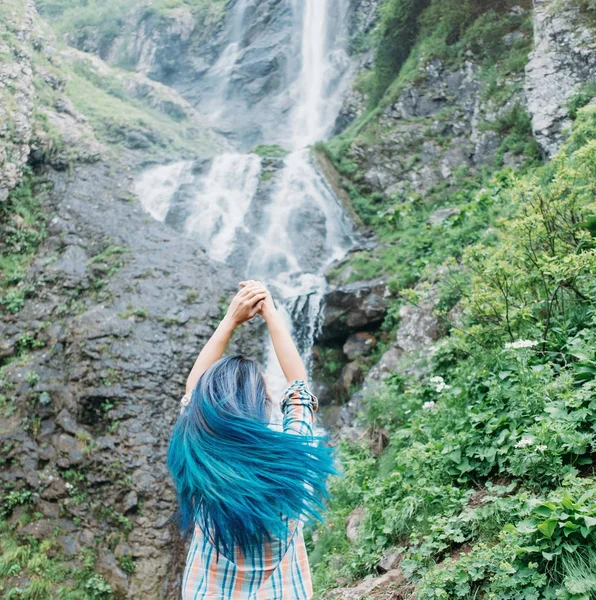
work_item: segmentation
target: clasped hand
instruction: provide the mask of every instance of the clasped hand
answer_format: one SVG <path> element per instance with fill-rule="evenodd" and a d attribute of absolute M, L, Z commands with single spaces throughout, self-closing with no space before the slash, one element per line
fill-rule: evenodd
<path fill-rule="evenodd" d="M 241 289 L 232 300 L 226 314 L 226 318 L 233 322 L 235 326 L 239 325 L 253 318 L 257 314 L 261 314 L 265 319 L 275 308 L 275 307 L 270 293 L 261 282 L 253 280 L 248 280 L 240 282 Z"/>

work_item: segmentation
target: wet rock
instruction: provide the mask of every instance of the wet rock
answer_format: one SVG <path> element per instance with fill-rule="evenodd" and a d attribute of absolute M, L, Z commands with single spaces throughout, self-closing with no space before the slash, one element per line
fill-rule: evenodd
<path fill-rule="evenodd" d="M 0 339 L 0 360 L 4 359 L 9 358 L 15 355 L 16 351 L 16 341 L 4 339 Z"/>
<path fill-rule="evenodd" d="M 63 456 L 58 459 L 58 464 L 66 468 L 72 465 L 82 464 L 83 460 L 83 455 L 80 442 L 75 438 L 66 434 L 60 434 L 54 441 L 54 445 L 56 448 Z"/>
<path fill-rule="evenodd" d="M 82 427 L 78 424 L 74 417 L 64 408 L 56 417 L 55 422 L 58 425 L 66 432 L 76 436 L 77 433 L 84 431 Z"/>
<path fill-rule="evenodd" d="M 125 514 L 136 507 L 137 507 L 138 503 L 138 496 L 136 491 L 132 490 L 125 496 L 122 505 L 122 513 Z"/>
<path fill-rule="evenodd" d="M 325 295 L 324 302 L 324 319 L 318 341 L 343 340 L 351 334 L 363 329 L 370 328 L 380 324 L 383 320 L 387 309 L 387 304 L 386 300 L 387 288 L 386 280 L 382 278 L 366 282 L 358 282 L 337 287 Z"/>
<path fill-rule="evenodd" d="M 96 564 L 96 569 L 106 580 L 110 585 L 115 593 L 120 594 L 126 594 L 128 590 L 129 584 L 127 576 L 118 565 L 115 557 L 112 553 L 105 549 L 101 549 Z"/>
<path fill-rule="evenodd" d="M 68 493 L 65 483 L 62 479 L 53 479 L 47 487 L 40 494 L 41 498 L 48 500 L 55 500 L 66 497 Z"/>
<path fill-rule="evenodd" d="M 50 518 L 57 519 L 60 515 L 60 508 L 59 504 L 54 502 L 50 502 L 40 499 L 38 499 L 35 504 L 36 510 L 43 514 L 45 517 Z"/>
<path fill-rule="evenodd" d="M 359 332 L 352 335 L 348 338 L 343 346 L 343 351 L 347 358 L 351 361 L 358 357 L 368 355 L 372 350 L 376 344 L 376 338 L 371 334 L 367 332 Z"/>
<path fill-rule="evenodd" d="M 63 554 L 67 556 L 73 556 L 79 553 L 81 549 L 80 545 L 77 540 L 72 536 L 64 535 L 62 536 L 57 536 L 56 540 Z"/>

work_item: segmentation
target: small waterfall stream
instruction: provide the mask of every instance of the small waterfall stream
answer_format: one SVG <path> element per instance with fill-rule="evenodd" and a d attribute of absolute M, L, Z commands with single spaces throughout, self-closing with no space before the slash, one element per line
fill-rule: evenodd
<path fill-rule="evenodd" d="M 181 162 L 149 168 L 137 178 L 136 189 L 145 209 L 153 216 L 194 237 L 203 245 L 212 258 L 235 266 L 248 278 L 261 280 L 271 288 L 277 305 L 293 332 L 305 361 L 309 366 L 312 345 L 319 326 L 321 300 L 326 290 L 325 269 L 332 261 L 342 257 L 355 242 L 356 234 L 329 184 L 314 166 L 308 146 L 330 134 L 352 73 L 352 66 L 347 53 L 347 15 L 349 0 L 282 0 L 292 12 L 291 34 L 298 43 L 287 70 L 290 75 L 287 92 L 293 103 L 289 107 L 287 135 L 279 135 L 288 154 L 271 168 L 271 162 L 253 153 L 224 153 L 209 161 Z M 231 11 L 228 44 L 202 81 L 208 92 L 199 108 L 207 111 L 214 124 L 221 118 L 231 91 L 230 82 L 245 50 L 242 46 L 243 33 L 251 24 L 246 22 L 248 0 L 238 0 Z M 267 338 L 266 375 L 271 393 L 279 398 L 285 381 L 272 347 Z M 278 139 L 263 139 L 267 143 L 277 143 Z"/>

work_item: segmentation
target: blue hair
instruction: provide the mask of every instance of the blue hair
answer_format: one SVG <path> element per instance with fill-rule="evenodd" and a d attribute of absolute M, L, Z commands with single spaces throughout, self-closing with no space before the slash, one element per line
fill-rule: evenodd
<path fill-rule="evenodd" d="M 244 554 L 275 537 L 282 539 L 288 534 L 289 519 L 300 519 L 306 522 L 321 520 L 327 495 L 326 482 L 329 474 L 337 474 L 331 449 L 322 442 L 328 438 L 285 433 L 268 427 L 268 416 L 271 400 L 268 396 L 264 378 L 257 362 L 235 353 L 220 359 L 203 374 L 192 393 L 190 402 L 175 425 L 169 445 L 167 464 L 177 490 L 179 523 L 183 534 L 190 535 L 197 524 L 209 538 L 217 552 L 229 556 L 237 544 Z"/>

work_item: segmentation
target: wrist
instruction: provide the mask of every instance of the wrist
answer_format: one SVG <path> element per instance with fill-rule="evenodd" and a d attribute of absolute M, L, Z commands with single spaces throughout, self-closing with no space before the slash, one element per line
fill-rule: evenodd
<path fill-rule="evenodd" d="M 233 330 L 240 325 L 240 323 L 236 321 L 233 317 L 227 314 L 226 314 L 222 320 L 221 323 L 222 326 L 230 330 Z"/>
<path fill-rule="evenodd" d="M 274 317 L 278 315 L 277 310 L 275 307 L 269 307 L 265 308 L 265 306 L 261 312 L 261 314 L 263 318 L 266 322 L 271 319 L 276 318 Z"/>

